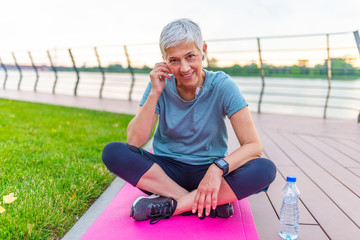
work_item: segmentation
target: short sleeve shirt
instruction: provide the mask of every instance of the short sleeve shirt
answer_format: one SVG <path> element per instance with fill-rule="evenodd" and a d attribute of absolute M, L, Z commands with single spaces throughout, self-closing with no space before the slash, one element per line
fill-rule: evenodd
<path fill-rule="evenodd" d="M 248 105 L 236 83 L 226 74 L 222 72 L 213 72 L 204 70 L 206 74 L 204 84 L 199 93 L 193 101 L 184 101 L 178 94 L 176 86 L 175 78 L 172 74 L 170 79 L 166 79 L 165 87 L 157 103 L 156 112 L 159 116 L 158 124 L 155 131 L 153 145 L 153 150 L 156 155 L 170 157 L 178 161 L 189 164 L 194 165 L 208 164 L 219 158 L 224 157 L 228 155 L 228 137 L 225 122 L 225 117 L 231 118 L 232 115 L 244 107 Z M 140 106 L 144 105 L 151 90 L 151 83 L 149 83 L 140 102 Z"/>

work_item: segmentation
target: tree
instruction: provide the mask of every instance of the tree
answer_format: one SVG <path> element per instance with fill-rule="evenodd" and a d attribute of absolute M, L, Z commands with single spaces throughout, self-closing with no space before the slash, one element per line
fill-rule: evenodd
<path fill-rule="evenodd" d="M 291 74 L 294 75 L 300 75 L 301 74 L 301 70 L 299 66 L 295 65 L 293 65 L 291 69 Z"/>
<path fill-rule="evenodd" d="M 334 76 L 337 75 L 350 75 L 354 74 L 355 70 L 355 69 L 351 64 L 346 62 L 346 59 L 340 58 L 331 58 L 331 63 L 332 73 Z M 325 60 L 325 62 L 324 64 L 326 68 L 329 60 Z"/>
<path fill-rule="evenodd" d="M 212 69 L 213 68 L 218 68 L 218 64 L 217 66 L 218 60 L 215 58 L 210 58 L 212 59 L 208 59 L 208 68 Z"/>

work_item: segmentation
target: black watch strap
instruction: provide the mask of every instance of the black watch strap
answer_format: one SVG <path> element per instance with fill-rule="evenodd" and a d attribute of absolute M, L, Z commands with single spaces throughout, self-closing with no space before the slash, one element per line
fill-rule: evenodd
<path fill-rule="evenodd" d="M 222 176 L 224 177 L 228 175 L 229 173 L 229 164 L 222 158 L 215 160 L 214 162 L 219 168 L 223 170 L 223 174 Z"/>

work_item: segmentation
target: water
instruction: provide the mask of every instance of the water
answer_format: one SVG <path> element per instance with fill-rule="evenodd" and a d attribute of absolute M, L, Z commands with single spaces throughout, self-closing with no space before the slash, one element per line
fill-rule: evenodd
<path fill-rule="evenodd" d="M 324 112 L 324 108 L 327 92 L 327 79 L 314 79 L 270 78 L 266 78 L 265 90 L 261 107 L 261 112 L 308 116 L 323 117 Z M 330 92 L 329 105 L 327 112 L 327 118 L 357 119 L 360 108 L 360 79 L 349 81 L 342 81 L 336 80 L 332 81 L 332 88 Z M 253 111 L 257 111 L 259 97 L 261 89 L 261 79 L 248 77 L 234 77 L 243 93 L 246 99 L 249 103 L 249 108 Z M 356 109 L 354 110 L 347 110 L 336 108 L 337 106 Z M 344 97 L 355 98 L 355 100 L 348 99 L 346 100 L 337 97 Z M 280 102 L 284 105 L 275 104 L 275 102 Z M 338 88 L 347 88 L 346 90 Z M 299 106 L 302 105 L 309 105 L 307 106 Z"/>
<path fill-rule="evenodd" d="M 292 240 L 297 238 L 298 237 L 299 227 L 299 211 L 297 201 L 298 201 L 296 197 L 285 197 L 283 200 L 282 206 L 280 214 L 281 215 L 279 227 L 279 235 L 284 239 L 290 239 Z"/>
<path fill-rule="evenodd" d="M 327 93 L 327 79 L 303 79 L 281 78 L 266 78 L 266 85 L 261 108 L 261 112 L 322 117 L 324 112 L 325 97 Z M 357 120 L 360 106 L 360 79 L 350 81 L 338 81 L 334 80 L 331 84 L 335 87 L 331 90 L 329 105 L 352 108 L 357 110 L 346 110 L 329 107 L 327 111 L 327 117 L 334 118 L 352 119 Z M 128 99 L 131 81 L 131 75 L 127 73 L 106 73 L 106 80 L 103 92 L 103 98 Z M 261 81 L 260 77 L 233 77 L 239 86 L 249 104 L 250 110 L 256 112 L 258 109 L 258 104 L 261 87 Z M 79 96 L 85 96 L 98 97 L 102 79 L 101 73 L 92 73 L 80 72 L 80 81 L 77 92 Z M 76 81 L 76 76 L 75 72 L 58 72 L 58 81 L 55 93 L 73 95 Z M 51 93 L 55 77 L 53 72 L 49 71 L 39 71 L 40 78 L 37 87 L 37 92 L 42 92 Z M 147 74 L 135 74 L 136 80 L 132 96 L 132 100 L 140 100 L 144 90 L 146 88 L 149 78 Z M 31 70 L 24 70 L 21 86 L 21 90 L 29 91 L 33 91 L 36 77 L 35 72 Z M 19 79 L 19 75 L 18 71 L 12 70 L 8 72 L 8 79 L 6 85 L 6 89 L 17 89 Z M 5 76 L 4 71 L 0 68 L 0 87 L 2 88 Z M 337 99 L 336 96 L 345 96 L 359 99 L 359 100 L 351 100 Z M 295 106 L 298 104 L 313 105 L 317 105 L 317 107 L 313 107 Z M 334 89 L 338 87 L 354 88 L 349 90 Z M 275 104 L 277 101 L 286 104 Z"/>
<path fill-rule="evenodd" d="M 280 211 L 279 230 L 279 235 L 284 239 L 288 239 L 292 240 L 297 238 L 299 233 L 299 214 L 298 201 L 300 193 L 296 185 L 296 177 L 287 176 L 287 181 L 285 186 L 282 191 L 282 195 L 283 199 L 282 206 Z"/>

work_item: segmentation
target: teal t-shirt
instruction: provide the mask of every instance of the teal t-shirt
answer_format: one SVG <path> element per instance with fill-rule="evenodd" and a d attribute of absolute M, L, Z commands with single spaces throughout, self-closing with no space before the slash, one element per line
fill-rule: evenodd
<path fill-rule="evenodd" d="M 191 101 L 184 101 L 179 95 L 176 88 L 175 77 L 171 75 L 172 79 L 167 79 L 165 83 L 165 87 L 157 103 L 156 112 L 159 116 L 158 124 L 155 131 L 153 145 L 153 150 L 156 155 L 170 157 L 176 160 L 189 164 L 196 165 L 212 163 L 215 160 L 228 155 L 228 137 L 225 122 L 225 115 L 229 118 L 235 113 L 244 107 L 248 105 L 236 83 L 226 74 L 222 72 L 213 72 L 205 70 L 206 75 L 204 84 L 196 98 Z M 140 106 L 144 105 L 151 90 L 151 83 L 149 83 L 140 102 Z"/>

